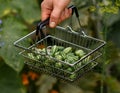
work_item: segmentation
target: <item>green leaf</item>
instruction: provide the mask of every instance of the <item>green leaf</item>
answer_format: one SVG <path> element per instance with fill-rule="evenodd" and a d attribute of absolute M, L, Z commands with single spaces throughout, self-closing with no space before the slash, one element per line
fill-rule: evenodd
<path fill-rule="evenodd" d="M 31 23 L 37 20 L 40 20 L 40 9 L 38 5 L 36 4 L 38 3 L 37 0 L 13 0 L 12 3 L 12 7 L 13 5 L 15 9 L 16 8 L 19 12 L 19 14 L 23 17 L 26 22 Z"/>
<path fill-rule="evenodd" d="M 0 93 L 26 93 L 25 89 L 22 84 L 21 81 L 21 79 L 17 72 L 16 72 L 8 66 L 3 62 L 0 61 Z"/>
<path fill-rule="evenodd" d="M 120 93 L 120 82 L 115 78 L 108 76 L 110 77 L 106 77 L 105 80 L 105 82 L 107 85 L 109 89 L 109 93 Z"/>
<path fill-rule="evenodd" d="M 11 9 L 10 2 L 13 0 L 0 0 L 0 17 L 1 17 L 9 13 Z"/>
<path fill-rule="evenodd" d="M 35 0 L 0 0 L 0 17 L 2 17 L 6 15 L 9 15 L 11 13 L 16 13 L 22 17 L 27 23 L 32 23 L 37 20 L 40 20 L 40 9 L 37 1 Z"/>
<path fill-rule="evenodd" d="M 4 45 L 0 50 L 0 55 L 9 66 L 10 66 L 15 70 L 19 72 L 22 68 L 24 64 L 24 62 L 22 58 L 22 56 L 21 58 L 18 54 L 18 49 L 13 45 L 14 41 L 15 41 L 20 38 L 26 34 L 27 34 L 26 31 L 26 26 L 24 25 L 19 21 L 18 20 L 15 16 L 8 16 L 10 17 L 5 17 L 7 18 L 3 19 L 3 26 L 2 31 L 3 29 L 2 34 L 2 40 L 3 40 L 5 44 Z"/>

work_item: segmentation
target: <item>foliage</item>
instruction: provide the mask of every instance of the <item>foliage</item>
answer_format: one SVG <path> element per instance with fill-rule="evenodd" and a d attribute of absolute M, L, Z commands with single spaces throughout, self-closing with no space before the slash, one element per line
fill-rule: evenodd
<path fill-rule="evenodd" d="M 21 58 L 17 57 L 17 51 L 13 45 L 13 42 L 22 36 L 23 36 L 28 33 L 30 27 L 28 26 L 32 23 L 37 20 L 39 20 L 40 15 L 39 12 L 40 14 L 39 8 L 37 4 L 37 1 L 31 2 L 29 2 L 29 0 L 22 1 L 22 0 L 15 1 L 13 0 L 1 0 L 0 7 L 0 19 L 1 17 L 3 22 L 2 31 L 2 36 L 3 34 L 2 39 L 4 40 L 5 44 L 5 45 L 0 51 L 1 51 L 0 54 L 8 65 L 9 65 L 19 72 L 22 68 L 23 66 L 23 62 L 21 62 Z M 15 51 L 12 50 L 14 49 Z M 36 15 L 33 15 L 34 14 Z"/>
<path fill-rule="evenodd" d="M 0 83 L 1 81 L 0 85 L 1 93 L 8 93 L 6 92 L 15 93 L 25 93 L 25 89 L 22 84 L 19 73 L 23 68 L 24 64 L 24 61 L 18 54 L 19 51 L 14 47 L 13 42 L 21 37 L 25 35 L 31 31 L 33 26 L 31 26 L 33 22 L 38 21 L 40 18 L 40 11 L 39 7 L 37 3 L 37 1 L 21 0 L 16 0 L 18 1 L 12 0 L 0 0 L 0 19 L 2 20 L 2 24 L 0 26 L 1 30 L 0 35 L 0 43 L 3 42 L 4 42 L 4 45 L 0 47 Z M 1 65 L 1 64 L 5 64 L 3 65 Z"/>
<path fill-rule="evenodd" d="M 95 11 L 96 10 L 100 12 L 101 13 L 108 13 L 117 14 L 119 11 L 120 6 L 119 5 L 120 1 L 119 0 L 113 1 L 109 0 L 105 0 L 105 1 L 100 2 L 99 1 L 98 6 L 91 6 L 90 9 L 91 11 Z M 97 9 L 98 8 L 100 9 Z"/>
<path fill-rule="evenodd" d="M 3 60 L 1 60 L 0 63 L 0 87 L 1 93 L 9 93 L 7 92 L 12 93 L 26 93 L 25 89 L 22 85 L 21 79 L 18 73 L 15 71 L 10 67 L 3 62 Z"/>

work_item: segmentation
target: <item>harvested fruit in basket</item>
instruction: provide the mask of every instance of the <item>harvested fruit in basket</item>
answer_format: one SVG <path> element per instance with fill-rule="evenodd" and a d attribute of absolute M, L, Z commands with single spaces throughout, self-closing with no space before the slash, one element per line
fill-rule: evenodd
<path fill-rule="evenodd" d="M 79 49 L 76 50 L 71 47 L 66 47 L 66 48 L 62 46 L 59 46 L 55 45 L 53 46 L 49 46 L 46 48 L 44 48 L 40 49 L 35 47 L 31 49 L 36 53 L 38 54 L 28 53 L 28 56 L 33 59 L 36 59 L 41 60 L 41 56 L 42 57 L 41 55 L 47 55 L 50 57 L 55 58 L 57 60 L 66 62 L 71 64 L 81 59 L 86 53 L 83 51 L 85 50 Z"/>
<path fill-rule="evenodd" d="M 82 50 L 76 50 L 75 53 L 77 56 L 81 57 L 85 55 L 85 52 Z"/>
<path fill-rule="evenodd" d="M 28 57 L 34 60 L 41 61 L 43 64 L 44 62 L 44 65 L 48 66 L 52 66 L 58 69 L 60 69 L 64 70 L 68 72 L 73 72 L 78 68 L 82 67 L 82 66 L 87 64 L 90 59 L 90 57 L 85 58 L 82 62 L 79 62 L 80 59 L 84 57 L 86 53 L 85 50 L 81 49 L 75 49 L 71 47 L 66 47 L 54 45 L 53 46 L 49 46 L 45 48 L 39 49 L 41 48 L 34 47 L 32 48 L 33 52 L 34 53 L 29 52 L 31 53 L 28 53 Z M 77 66 L 73 67 L 75 66 L 71 66 L 64 64 L 63 63 L 63 62 L 69 64 L 75 64 L 73 63 L 78 62 Z M 75 76 L 75 72 L 73 76 L 73 74 L 68 77 L 71 79 L 75 78 L 76 74 Z M 40 64 L 39 61 L 38 63 Z"/>

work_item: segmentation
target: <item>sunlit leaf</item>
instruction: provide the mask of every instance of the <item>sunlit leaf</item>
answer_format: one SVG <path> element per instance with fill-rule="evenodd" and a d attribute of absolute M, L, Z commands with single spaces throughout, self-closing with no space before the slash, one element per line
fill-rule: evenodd
<path fill-rule="evenodd" d="M 20 15 L 23 17 L 26 22 L 31 23 L 37 20 L 40 20 L 40 9 L 38 3 L 37 5 L 37 0 L 13 0 L 12 3 L 13 7 L 17 9 L 18 10 Z"/>
<path fill-rule="evenodd" d="M 40 8 L 37 2 L 37 0 L 0 0 L 0 17 L 2 17 L 6 15 L 10 15 L 8 14 L 12 12 L 13 14 L 14 12 L 22 16 L 26 22 L 31 23 L 37 20 L 40 20 Z"/>
<path fill-rule="evenodd" d="M 12 0 L 0 0 L 0 17 L 4 16 L 7 12 L 8 13 L 11 8 L 10 3 Z M 6 12 L 5 13 L 5 11 L 6 11 Z"/>

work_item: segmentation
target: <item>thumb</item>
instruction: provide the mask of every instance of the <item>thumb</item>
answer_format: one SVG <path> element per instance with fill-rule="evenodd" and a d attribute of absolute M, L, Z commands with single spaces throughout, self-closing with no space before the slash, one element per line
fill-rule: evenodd
<path fill-rule="evenodd" d="M 50 27 L 54 28 L 58 23 L 59 21 L 60 15 L 61 17 L 62 10 L 58 9 L 59 8 L 54 8 L 50 16 Z"/>

